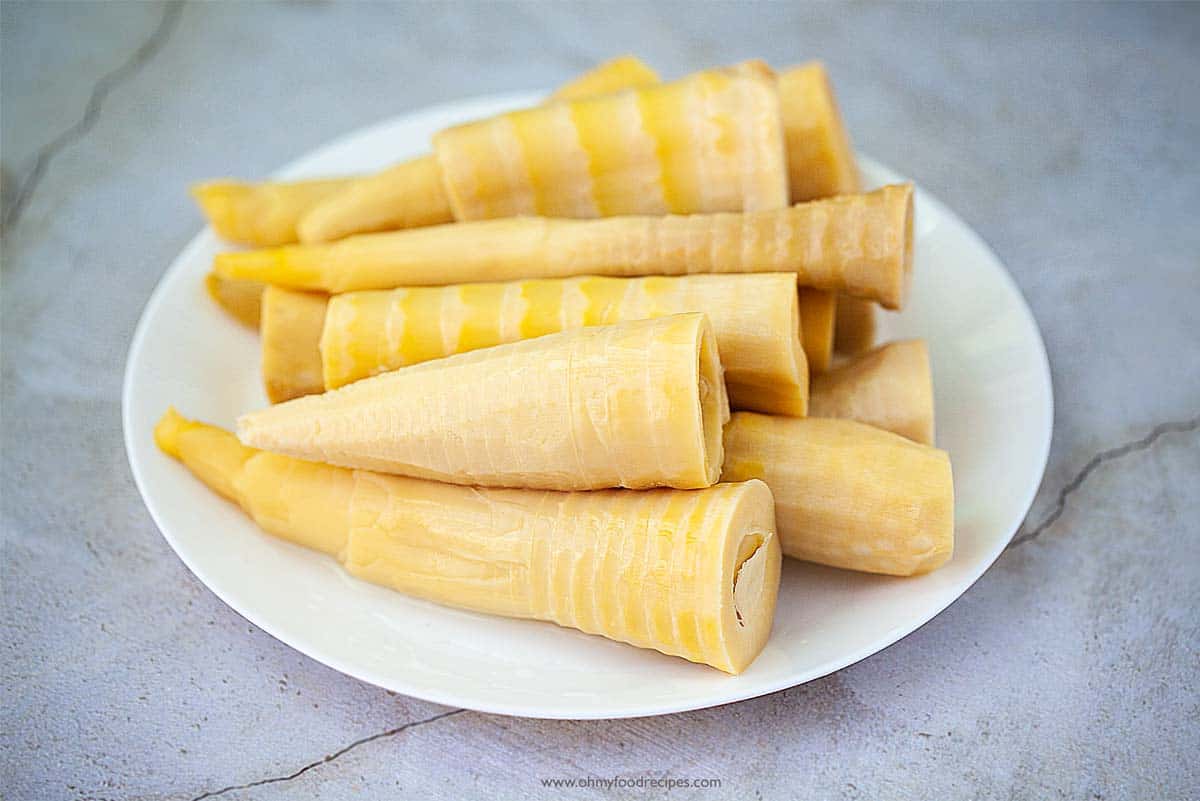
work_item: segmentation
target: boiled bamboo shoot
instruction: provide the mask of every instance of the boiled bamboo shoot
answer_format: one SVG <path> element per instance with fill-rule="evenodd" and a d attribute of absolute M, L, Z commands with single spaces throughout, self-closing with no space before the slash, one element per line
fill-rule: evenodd
<path fill-rule="evenodd" d="M 303 242 L 320 242 L 338 239 L 354 234 L 434 225 L 453 222 L 454 218 L 443 187 L 439 165 L 431 155 L 396 164 L 378 173 L 362 177 L 313 207 L 297 224 L 298 238 Z"/>
<path fill-rule="evenodd" d="M 632 88 L 640 88 L 660 83 L 659 77 L 653 69 L 639 59 L 631 55 L 624 55 L 601 63 L 594 68 L 561 86 L 550 96 L 549 101 L 565 101 L 609 94 Z"/>
<path fill-rule="evenodd" d="M 738 411 L 725 430 L 726 454 L 722 480 L 735 482 L 760 477 L 771 487 L 775 497 L 778 532 L 785 556 L 853 570 L 904 576 L 928 572 L 944 564 L 952 556 L 954 535 L 953 481 L 947 453 L 854 421 L 811 418 L 783 418 Z"/>
<path fill-rule="evenodd" d="M 202 183 L 193 188 L 193 195 L 220 237 L 257 248 L 299 242 L 302 228 L 307 232 L 307 241 L 320 241 L 368 231 L 387 230 L 387 226 L 428 225 L 452 221 L 435 159 L 430 156 L 402 163 L 376 174 L 338 179 L 252 183 L 225 180 Z M 572 99 L 644 86 L 658 82 L 652 69 L 631 56 L 606 61 L 560 88 L 551 99 Z"/>
<path fill-rule="evenodd" d="M 322 384 L 322 366 L 319 349 L 321 329 L 324 323 L 328 297 L 318 293 L 296 292 L 269 285 L 262 297 L 261 337 L 262 371 L 266 395 L 273 404 L 308 394 L 310 386 Z"/>
<path fill-rule="evenodd" d="M 793 203 L 861 192 L 862 183 L 855 156 L 824 66 L 819 62 L 811 62 L 783 71 L 779 77 L 779 91 L 788 152 L 790 196 Z M 852 355 L 869 349 L 875 340 L 875 304 L 866 299 L 845 295 L 838 299 L 834 345 L 837 351 Z"/>
<path fill-rule="evenodd" d="M 259 328 L 261 316 L 261 301 L 265 286 L 262 282 L 225 279 L 211 272 L 205 278 L 205 288 L 211 298 L 237 320 L 248 327 Z"/>
<path fill-rule="evenodd" d="M 194 186 L 191 193 L 218 235 L 229 241 L 257 247 L 267 247 L 292 243 L 299 240 L 297 227 L 302 216 L 323 200 L 352 185 L 353 178 L 340 178 L 287 182 L 248 183 L 231 180 L 208 181 Z"/>
<path fill-rule="evenodd" d="M 755 275 L 656 277 L 630 279 L 591 277 L 356 292 L 333 296 L 324 319 L 319 351 L 314 342 L 309 357 L 321 359 L 324 371 L 299 394 L 317 393 L 421 361 L 559 331 L 690 312 L 704 312 L 712 323 L 732 407 L 803 417 L 807 407 L 808 370 L 798 331 L 799 309 L 794 273 L 764 273 Z M 285 342 L 312 342 L 311 332 L 279 331 L 276 339 Z M 267 378 L 267 384 L 292 382 L 292 373 Z M 264 326 L 264 350 L 268 335 Z"/>
<path fill-rule="evenodd" d="M 526 278 L 554 278 L 581 275 L 637 276 L 706 273 L 796 272 L 801 286 L 844 291 L 879 300 L 890 308 L 900 308 L 904 303 L 911 263 L 911 185 L 895 185 L 864 195 L 843 196 L 771 211 L 654 217 L 618 217 L 590 220 L 520 217 L 363 235 L 331 243 L 218 254 L 215 271 L 225 278 L 258 280 L 294 288 L 335 292 Z"/>
<path fill-rule="evenodd" d="M 876 304 L 872 301 L 844 294 L 840 294 L 837 300 L 834 342 L 834 349 L 839 353 L 852 356 L 870 350 L 875 341 L 877 325 L 876 320 L 877 311 Z"/>
<path fill-rule="evenodd" d="M 824 372 L 829 368 L 832 357 L 835 329 L 836 293 L 830 291 L 801 287 L 799 291 L 799 303 L 801 322 L 802 341 L 809 367 L 812 374 Z"/>
<path fill-rule="evenodd" d="M 860 192 L 860 178 L 854 154 L 825 67 L 819 62 L 810 62 L 781 72 L 777 80 L 787 149 L 790 196 L 792 203 Z"/>
<path fill-rule="evenodd" d="M 851 419 L 898 434 L 919 443 L 932 445 L 934 441 L 934 417 L 933 392 L 928 353 L 924 340 L 908 340 L 888 344 L 857 357 L 827 373 L 813 377 L 811 388 L 811 414 L 815 417 Z"/>
<path fill-rule="evenodd" d="M 154 430 L 160 449 L 181 461 L 214 490 L 239 504 L 268 534 L 336 557 L 353 576 L 421 598 L 485 613 L 549 621 L 739 674 L 763 649 L 771 630 L 781 562 L 770 490 L 759 480 L 695 490 L 603 491 L 577 493 L 463 487 L 308 462 L 244 447 L 229 432 L 183 418 L 171 409 Z"/>
<path fill-rule="evenodd" d="M 434 135 L 434 149 L 456 220 L 465 221 L 529 214 L 562 217 L 585 217 L 774 209 L 787 205 L 787 170 L 775 75 L 761 62 L 749 62 L 727 69 L 699 72 L 674 82 L 574 101 L 555 103 L 450 128 Z"/>
<path fill-rule="evenodd" d="M 238 433 L 245 444 L 305 459 L 464 484 L 559 489 L 669 486 L 679 488 L 707 487 L 716 481 L 722 460 L 721 429 L 729 414 L 721 366 L 711 325 L 703 314 L 681 315 L 573 330 L 448 356 L 368 378 L 324 394 L 298 398 L 239 418 Z"/>

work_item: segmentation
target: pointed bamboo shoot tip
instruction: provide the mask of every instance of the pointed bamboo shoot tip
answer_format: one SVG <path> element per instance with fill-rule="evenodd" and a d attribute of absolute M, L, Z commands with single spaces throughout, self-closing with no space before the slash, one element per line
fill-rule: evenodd
<path fill-rule="evenodd" d="M 235 213 L 234 205 L 236 201 L 249 192 L 251 188 L 244 183 L 227 180 L 217 180 L 204 182 L 192 185 L 189 190 L 191 195 L 215 229 L 222 237 L 227 237 L 232 230 L 229 225 Z"/>
<path fill-rule="evenodd" d="M 192 422 L 178 413 L 174 406 L 169 406 L 155 427 L 154 432 L 155 443 L 162 452 L 176 459 L 180 458 L 179 439 L 182 433 L 192 426 Z"/>
<path fill-rule="evenodd" d="M 213 270 L 220 277 L 232 280 L 255 280 L 270 283 L 278 283 L 288 284 L 286 271 L 280 274 L 283 267 L 283 248 L 266 248 L 265 249 L 219 253 L 214 257 Z"/>

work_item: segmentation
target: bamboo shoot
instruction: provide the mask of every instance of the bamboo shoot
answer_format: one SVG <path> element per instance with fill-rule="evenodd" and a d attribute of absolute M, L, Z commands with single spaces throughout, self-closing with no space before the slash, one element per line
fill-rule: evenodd
<path fill-rule="evenodd" d="M 861 182 L 854 154 L 825 67 L 819 62 L 811 62 L 783 71 L 777 79 L 787 150 L 790 196 L 792 203 L 861 192 Z"/>
<path fill-rule="evenodd" d="M 193 186 L 191 193 L 217 234 L 225 240 L 256 247 L 268 247 L 298 242 L 298 225 L 301 217 L 321 201 L 350 186 L 355 181 L 351 177 L 302 181 L 250 183 L 228 180 L 209 181 Z"/>
<path fill-rule="evenodd" d="M 794 273 L 756 275 L 659 277 L 628 279 L 592 277 L 356 292 L 333 296 L 324 319 L 319 349 L 313 344 L 309 357 L 321 359 L 323 379 L 310 382 L 301 394 L 317 393 L 422 361 L 560 331 L 690 312 L 704 312 L 712 323 L 732 407 L 803 417 L 807 407 L 808 370 L 799 335 L 799 309 Z M 277 339 L 288 342 L 312 341 L 311 332 L 279 331 Z M 291 374 L 268 377 L 268 384 L 291 381 Z"/>
<path fill-rule="evenodd" d="M 464 484 L 574 490 L 613 487 L 707 487 L 716 481 L 722 460 L 721 429 L 730 414 L 712 325 L 702 313 L 681 315 L 573 330 L 434 359 L 362 380 L 324 394 L 298 398 L 239 418 L 237 431 L 244 444 L 305 459 Z"/>
<path fill-rule="evenodd" d="M 297 230 L 300 242 L 320 242 L 339 239 L 353 234 L 427 226 L 453 222 L 454 218 L 442 182 L 440 169 L 433 156 L 425 156 L 397 164 L 378 173 L 359 178 L 313 207 L 298 223 Z"/>
<path fill-rule="evenodd" d="M 709 273 L 796 272 L 801 286 L 844 291 L 879 300 L 890 308 L 901 308 L 907 288 L 911 258 L 911 185 L 895 185 L 864 195 L 843 196 L 771 211 L 654 217 L 619 217 L 591 220 L 522 217 L 447 225 L 357 236 L 331 243 L 218 254 L 213 267 L 222 278 L 258 280 L 299 289 L 339 292 L 526 278 L 556 278 L 584 275 L 628 276 Z"/>
<path fill-rule="evenodd" d="M 872 301 L 841 293 L 837 299 L 834 341 L 834 348 L 838 353 L 853 356 L 870 350 L 875 341 L 877 326 L 876 319 L 877 313 L 876 304 Z"/>
<path fill-rule="evenodd" d="M 801 287 L 799 291 L 799 303 L 803 346 L 811 373 L 815 375 L 829 369 L 832 357 L 835 329 L 836 294 L 830 291 Z"/>
<path fill-rule="evenodd" d="M 480 612 L 552 622 L 739 674 L 763 649 L 770 632 L 777 594 L 781 561 L 770 490 L 759 480 L 698 490 L 600 491 L 583 493 L 476 489 L 306 462 L 245 447 L 226 431 L 184 419 L 171 409 L 154 430 L 160 449 L 181 461 L 217 492 L 238 503 L 268 534 L 336 557 L 353 576 L 421 598 Z"/>
<path fill-rule="evenodd" d="M 765 480 L 775 495 L 778 532 L 785 556 L 858 571 L 905 576 L 928 572 L 944 564 L 952 556 L 954 535 L 954 505 L 951 467 L 947 453 L 850 420 L 773 417 L 738 411 L 725 430 L 724 481 Z"/>
<path fill-rule="evenodd" d="M 811 389 L 811 414 L 815 417 L 851 419 L 898 434 L 919 443 L 932 445 L 934 441 L 934 417 L 933 392 L 928 353 L 924 340 L 908 340 L 888 344 L 855 358 L 831 371 L 813 378 Z"/>
<path fill-rule="evenodd" d="M 310 386 L 322 384 L 322 366 L 319 349 L 321 329 L 325 320 L 328 297 L 317 293 L 296 292 L 269 285 L 263 295 L 262 302 L 261 337 L 262 371 L 266 395 L 273 404 L 309 394 Z"/>
<path fill-rule="evenodd" d="M 779 77 L 779 89 L 788 153 L 790 195 L 792 203 L 862 192 L 861 178 L 853 150 L 826 71 L 820 62 L 811 62 L 783 71 Z M 839 352 L 854 355 L 870 348 L 875 338 L 875 304 L 865 299 L 843 294 L 838 300 L 834 344 Z"/>
<path fill-rule="evenodd" d="M 193 195 L 220 237 L 259 248 L 300 242 L 302 228 L 307 234 L 305 241 L 322 241 L 356 233 L 453 221 L 434 157 L 427 156 L 369 175 L 337 179 L 252 183 L 225 180 L 202 183 L 193 188 Z M 560 88 L 551 99 L 573 99 L 657 83 L 655 72 L 635 58 L 627 55 L 601 64 Z"/>
<path fill-rule="evenodd" d="M 761 62 L 749 62 L 727 69 L 699 72 L 674 82 L 574 101 L 549 104 L 443 130 L 434 136 L 434 149 L 456 220 L 467 221 L 530 214 L 560 217 L 582 217 L 775 209 L 787 205 L 787 170 L 775 75 Z"/>
<path fill-rule="evenodd" d="M 261 317 L 261 301 L 265 286 L 262 282 L 225 279 L 211 272 L 206 276 L 205 283 L 206 291 L 213 300 L 239 322 L 246 326 L 258 329 Z"/>

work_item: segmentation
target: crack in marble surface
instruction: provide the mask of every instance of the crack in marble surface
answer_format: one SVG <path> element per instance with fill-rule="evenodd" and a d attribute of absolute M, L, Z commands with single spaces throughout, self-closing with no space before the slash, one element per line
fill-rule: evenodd
<path fill-rule="evenodd" d="M 231 792 L 272 784 L 288 782 L 297 778 L 314 769 L 334 761 L 361 746 L 375 741 L 392 737 L 411 729 L 457 715 L 468 710 L 459 708 L 417 721 L 413 721 L 394 728 L 358 739 L 340 749 L 306 765 L 287 775 L 270 777 L 238 785 L 232 785 L 206 792 L 192 798 L 191 801 L 203 801 L 203 799 L 218 797 Z"/>
<path fill-rule="evenodd" d="M 90 132 L 98 120 L 104 101 L 113 90 L 138 73 L 163 47 L 173 31 L 182 11 L 182 0 L 174 0 L 166 4 L 158 25 L 126 61 L 100 78 L 94 85 L 82 116 L 78 121 L 37 150 L 33 166 L 26 177 L 20 182 L 12 202 L 7 205 L 0 220 L 0 230 L 6 233 L 16 224 L 54 157 L 66 147 L 80 140 Z"/>
<path fill-rule="evenodd" d="M 1169 433 L 1187 433 L 1200 429 L 1200 415 L 1186 420 L 1165 422 L 1156 426 L 1145 436 L 1102 451 L 1094 456 L 1084 466 L 1060 491 L 1052 511 L 1035 528 L 1021 531 L 1005 549 L 1010 550 L 1037 538 L 1059 520 L 1065 511 L 1067 498 L 1081 487 L 1096 469 L 1104 464 L 1150 448 L 1163 436 Z"/>

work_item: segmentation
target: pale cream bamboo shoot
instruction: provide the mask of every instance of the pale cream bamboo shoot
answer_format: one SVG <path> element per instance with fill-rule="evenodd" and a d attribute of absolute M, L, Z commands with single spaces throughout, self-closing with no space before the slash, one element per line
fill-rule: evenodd
<path fill-rule="evenodd" d="M 807 407 L 808 369 L 799 334 L 799 309 L 794 273 L 753 275 L 656 277 L 630 279 L 589 277 L 355 292 L 334 296 L 329 303 L 320 344 L 323 380 L 311 381 L 302 394 L 316 393 L 422 361 L 565 330 L 691 312 L 703 312 L 712 323 L 732 407 L 803 417 Z M 311 332 L 279 332 L 286 342 L 311 341 Z M 292 378 L 281 374 L 273 380 L 283 384 Z M 315 345 L 310 356 L 318 357 Z"/>
<path fill-rule="evenodd" d="M 320 332 L 325 320 L 328 297 L 320 293 L 297 292 L 269 285 L 262 296 L 261 337 L 262 373 L 266 395 L 273 404 L 310 394 L 311 386 L 321 386 L 323 382 L 320 352 Z"/>
<path fill-rule="evenodd" d="M 848 292 L 879 300 L 891 309 L 903 306 L 911 264 L 911 185 L 895 185 L 864 195 L 843 196 L 771 211 L 654 217 L 616 217 L 592 220 L 519 217 L 356 236 L 338 242 L 218 254 L 214 269 L 225 278 L 258 280 L 294 288 L 335 292 L 526 278 L 556 278 L 583 275 L 633 276 L 715 273 L 796 272 L 801 286 Z"/>
<path fill-rule="evenodd" d="M 875 341 L 877 326 L 876 319 L 878 306 L 872 301 L 843 294 L 838 296 L 835 321 L 834 348 L 838 353 L 853 356 L 871 349 Z"/>
<path fill-rule="evenodd" d="M 241 244 L 264 247 L 300 242 L 302 228 L 306 230 L 305 241 L 324 241 L 350 234 L 453 221 L 436 163 L 431 156 L 399 164 L 380 173 L 336 179 L 251 183 L 228 180 L 212 181 L 196 185 L 191 192 L 220 237 Z M 657 83 L 654 71 L 630 55 L 602 63 L 560 88 L 551 99 L 574 99 Z"/>
<path fill-rule="evenodd" d="M 364 379 L 328 393 L 299 398 L 239 418 L 238 435 L 248 445 L 301 458 L 463 484 L 560 489 L 669 486 L 679 488 L 704 487 L 716 482 L 722 460 L 721 429 L 730 414 L 712 325 L 701 313 L 572 330 L 453 355 Z"/>
<path fill-rule="evenodd" d="M 811 62 L 783 71 L 779 77 L 779 89 L 788 153 L 790 196 L 793 203 L 862 192 L 860 171 L 828 76 L 821 62 Z M 854 355 L 870 348 L 874 341 L 876 327 L 874 302 L 847 294 L 838 299 L 834 345 L 838 352 Z"/>
<path fill-rule="evenodd" d="M 249 183 L 230 180 L 217 180 L 194 185 L 191 193 L 217 234 L 225 240 L 256 247 L 268 247 L 298 242 L 297 227 L 302 216 L 321 201 L 352 185 L 354 178 L 335 178 L 290 182 Z"/>
<path fill-rule="evenodd" d="M 434 149 L 456 220 L 464 221 L 532 214 L 560 217 L 585 217 L 774 209 L 787 205 L 787 170 L 775 75 L 762 62 L 749 62 L 729 68 L 696 73 L 674 82 L 574 101 L 554 103 L 451 128 L 434 135 Z"/>
<path fill-rule="evenodd" d="M 766 644 L 773 619 L 781 564 L 771 493 L 761 481 L 725 484 L 698 490 L 612 490 L 578 493 L 463 487 L 313 463 L 243 447 L 228 431 L 184 419 L 171 409 L 154 431 L 160 449 L 181 461 L 217 492 L 238 503 L 268 534 L 336 557 L 353 576 L 421 598 L 479 612 L 552 622 L 737 673 L 748 667 Z"/>
<path fill-rule="evenodd" d="M 297 230 L 300 242 L 324 242 L 342 238 L 353 234 L 420 227 L 453 222 L 454 217 L 442 184 L 440 169 L 433 156 L 426 156 L 397 164 L 378 173 L 360 178 L 314 207 L 299 222 Z"/>
<path fill-rule="evenodd" d="M 830 291 L 801 287 L 799 291 L 799 303 L 802 341 L 810 371 L 814 375 L 825 371 L 829 368 L 832 358 L 835 328 L 836 294 Z"/>
<path fill-rule="evenodd" d="M 205 288 L 210 297 L 236 320 L 246 326 L 259 329 L 261 316 L 261 301 L 265 286 L 262 282 L 226 279 L 211 272 L 205 278 Z"/>
<path fill-rule="evenodd" d="M 855 358 L 827 373 L 813 377 L 811 388 L 811 414 L 815 417 L 851 419 L 898 434 L 919 443 L 932 445 L 934 441 L 934 400 L 928 352 L 924 340 L 906 340 L 887 344 Z"/>
<path fill-rule="evenodd" d="M 944 564 L 952 556 L 954 537 L 954 505 L 951 467 L 947 453 L 854 421 L 812 418 L 784 418 L 738 411 L 725 430 L 726 454 L 722 480 L 735 482 L 759 477 L 771 487 L 775 497 L 778 532 L 785 556 L 852 570 L 903 576 L 928 572 Z"/>

